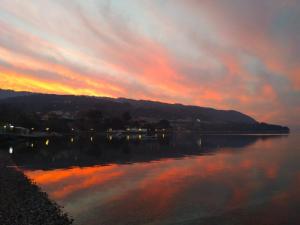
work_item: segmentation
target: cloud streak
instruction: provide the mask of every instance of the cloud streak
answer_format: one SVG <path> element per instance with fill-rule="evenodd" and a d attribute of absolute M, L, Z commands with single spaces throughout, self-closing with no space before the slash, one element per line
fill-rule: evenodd
<path fill-rule="evenodd" d="M 0 6 L 0 86 L 4 88 L 51 93 L 81 94 L 156 100 L 174 103 L 178 102 L 219 108 L 240 110 L 260 120 L 288 124 L 300 123 L 295 120 L 300 103 L 300 74 L 299 23 L 300 7 L 295 0 L 281 1 L 277 0 L 251 1 L 198 1 L 194 0 L 182 1 L 128 1 L 102 0 L 70 1 L 66 0 L 21 2 L 14 0 L 2 0 Z"/>

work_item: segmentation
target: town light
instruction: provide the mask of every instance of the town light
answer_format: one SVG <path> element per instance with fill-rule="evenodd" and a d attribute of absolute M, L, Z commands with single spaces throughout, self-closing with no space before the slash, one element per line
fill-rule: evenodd
<path fill-rule="evenodd" d="M 93 137 L 90 137 L 91 142 L 93 142 Z"/>
<path fill-rule="evenodd" d="M 32 131 L 36 130 L 34 129 L 36 128 L 31 128 Z"/>
<path fill-rule="evenodd" d="M 198 144 L 201 148 L 202 144 L 202 139 L 200 138 L 198 142 Z"/>
<path fill-rule="evenodd" d="M 49 139 L 47 139 L 45 143 L 46 146 L 50 145 L 49 144 Z"/>
<path fill-rule="evenodd" d="M 110 142 L 112 140 L 112 136 L 110 134 L 109 138 Z"/>
<path fill-rule="evenodd" d="M 48 131 L 51 129 L 49 128 L 44 129 L 47 131 Z"/>
<path fill-rule="evenodd" d="M 2 127 L 5 129 L 8 127 L 5 125 Z"/>
<path fill-rule="evenodd" d="M 74 142 L 74 138 L 72 137 L 70 141 L 71 141 L 72 144 Z"/>
<path fill-rule="evenodd" d="M 10 147 L 9 150 L 9 154 L 13 154 L 13 147 Z"/>

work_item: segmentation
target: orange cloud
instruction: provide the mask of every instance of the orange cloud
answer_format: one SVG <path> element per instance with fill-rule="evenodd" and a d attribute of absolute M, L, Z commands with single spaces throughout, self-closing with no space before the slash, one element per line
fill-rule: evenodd
<path fill-rule="evenodd" d="M 292 3 L 283 4 L 277 0 L 273 5 L 266 4 L 269 10 L 263 11 L 257 3 L 242 1 L 236 4 L 227 4 L 208 1 L 200 2 L 190 0 L 185 2 L 175 1 L 172 6 L 176 8 L 180 16 L 174 15 L 164 6 L 158 7 L 157 2 L 137 4 L 141 9 L 131 13 L 131 6 L 122 10 L 113 7 L 110 12 L 102 5 L 96 8 L 102 12 L 98 15 L 94 13 L 93 9 L 83 3 L 76 6 L 71 3 L 64 3 L 55 6 L 51 1 L 47 2 L 49 8 L 53 7 L 58 12 L 56 17 L 46 10 L 45 16 L 40 17 L 32 11 L 30 4 L 21 4 L 17 7 L 9 1 L 0 9 L 8 12 L 9 19 L 1 18 L 0 23 L 0 85 L 4 88 L 47 93 L 106 96 L 165 101 L 171 103 L 197 104 L 205 106 L 243 111 L 260 120 L 293 122 L 292 108 L 297 104 L 296 98 L 299 94 L 299 65 L 293 56 L 296 51 L 290 43 L 294 43 L 294 34 L 287 37 L 281 29 L 285 28 L 293 30 L 288 26 L 274 28 L 275 35 L 270 34 L 275 15 L 280 14 L 282 8 L 290 7 Z M 241 12 L 245 9 L 253 9 L 255 15 Z M 291 41 L 281 42 L 281 35 Z M 65 8 L 69 9 L 67 18 L 64 12 Z M 278 112 L 267 115 L 271 109 Z M 137 21 L 142 15 L 143 19 Z M 37 8 L 42 6 L 37 3 Z"/>

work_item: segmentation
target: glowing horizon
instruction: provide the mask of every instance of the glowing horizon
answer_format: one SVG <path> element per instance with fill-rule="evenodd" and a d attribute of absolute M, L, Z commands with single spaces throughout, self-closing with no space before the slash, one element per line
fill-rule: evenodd
<path fill-rule="evenodd" d="M 3 0 L 0 4 L 0 88 L 43 93 L 82 95 L 132 98 L 210 107 L 221 109 L 233 109 L 247 114 L 260 121 L 290 125 L 300 125 L 299 117 L 300 109 L 300 45 L 299 23 L 300 19 L 300 4 L 295 0 L 233 1 L 205 1 L 190 0 L 158 1 L 134 0 L 130 1 L 104 0 L 70 1 L 66 0 L 44 1 L 31 1 Z"/>

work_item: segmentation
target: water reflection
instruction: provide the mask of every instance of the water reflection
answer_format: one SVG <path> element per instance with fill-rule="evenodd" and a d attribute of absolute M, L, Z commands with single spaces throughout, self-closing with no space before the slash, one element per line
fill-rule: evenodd
<path fill-rule="evenodd" d="M 243 150 L 243 148 L 260 140 L 283 138 L 286 136 L 250 136 L 220 135 L 192 136 L 189 134 L 179 134 L 177 135 L 169 136 L 159 139 L 147 140 L 138 135 L 131 139 L 129 135 L 124 139 L 113 139 L 111 136 L 107 137 L 97 136 L 93 137 L 80 137 L 45 139 L 47 140 L 40 139 L 32 140 L 30 145 L 28 141 L 14 143 L 14 152 L 13 159 L 20 167 L 24 167 L 48 170 L 46 169 L 62 168 L 78 166 L 85 166 L 102 165 L 114 163 L 121 163 L 125 164 L 130 163 L 143 162 L 160 160 L 170 158 L 179 158 L 187 156 L 193 156 L 213 153 L 221 150 L 223 151 L 229 148 L 232 150 Z"/>
<path fill-rule="evenodd" d="M 99 224 L 117 225 L 122 224 L 153 224 L 157 225 L 170 224 L 241 224 L 245 225 L 260 224 L 276 225 L 283 224 L 299 224 L 300 220 L 298 213 L 300 205 L 300 153 L 298 136 L 281 137 L 267 136 L 213 136 L 189 137 L 182 135 L 169 138 L 161 142 L 134 142 L 111 140 L 104 141 L 98 136 L 91 144 L 89 138 L 83 139 L 76 139 L 76 144 L 67 144 L 61 140 L 51 141 L 46 151 L 43 150 L 43 144 L 36 143 L 38 150 L 29 154 L 26 148 L 17 147 L 12 157 L 20 165 L 24 165 L 23 169 L 27 176 L 34 180 L 54 199 L 64 206 L 67 211 L 74 217 L 76 224 L 94 225 Z M 31 156 L 26 158 L 26 153 Z M 66 163 L 64 168 L 62 162 Z"/>

